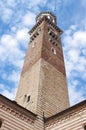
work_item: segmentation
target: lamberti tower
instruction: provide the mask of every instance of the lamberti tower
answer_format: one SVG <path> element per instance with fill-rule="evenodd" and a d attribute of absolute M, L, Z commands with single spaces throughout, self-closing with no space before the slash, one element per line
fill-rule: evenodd
<path fill-rule="evenodd" d="M 24 64 L 21 75 L 17 93 L 16 97 L 16 101 L 12 101 L 0 94 L 0 130 L 86 130 L 86 100 L 71 107 L 69 107 L 68 93 L 66 81 L 66 76 L 64 62 L 62 47 L 61 42 L 61 37 L 62 31 L 56 24 L 56 18 L 52 13 L 48 12 L 41 12 L 36 19 L 36 23 L 29 33 L 30 33 L 30 40 L 29 45 L 24 63 Z"/>
<path fill-rule="evenodd" d="M 29 33 L 30 35 L 30 40 L 29 45 L 24 63 L 24 64 L 21 75 L 18 89 L 16 97 L 16 100 L 18 104 L 35 113 L 39 115 L 43 115 L 43 112 L 46 117 L 49 117 L 55 114 L 60 112 L 65 109 L 69 107 L 68 88 L 67 90 L 66 76 L 64 62 L 62 47 L 61 41 L 61 37 L 62 31 L 56 24 L 56 18 L 52 13 L 48 12 L 43 12 L 39 14 L 36 19 L 36 23 Z"/>

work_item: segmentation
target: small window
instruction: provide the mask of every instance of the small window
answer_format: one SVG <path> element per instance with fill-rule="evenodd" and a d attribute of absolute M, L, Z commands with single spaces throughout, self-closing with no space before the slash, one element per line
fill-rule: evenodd
<path fill-rule="evenodd" d="M 33 36 L 31 39 L 34 40 Z"/>
<path fill-rule="evenodd" d="M 49 38 L 49 41 L 52 42 L 52 40 L 53 39 Z"/>
<path fill-rule="evenodd" d="M 50 31 L 49 27 L 48 30 L 49 31 Z"/>
<path fill-rule="evenodd" d="M 55 36 L 55 40 L 58 40 L 58 36 L 56 34 Z"/>
<path fill-rule="evenodd" d="M 49 35 L 52 35 L 52 33 L 53 32 L 49 31 Z"/>
<path fill-rule="evenodd" d="M 51 43 L 54 45 L 55 45 L 55 42 Z"/>
<path fill-rule="evenodd" d="M 36 35 L 39 35 L 38 31 L 37 33 L 36 31 Z"/>
<path fill-rule="evenodd" d="M 36 33 L 32 36 L 35 38 L 36 38 Z"/>
<path fill-rule="evenodd" d="M 28 103 L 30 101 L 30 97 L 32 96 L 28 95 L 25 95 L 24 98 L 24 102 Z"/>
<path fill-rule="evenodd" d="M 2 121 L 0 119 L 0 129 L 2 126 Z"/>
<path fill-rule="evenodd" d="M 30 100 L 30 96 L 27 96 L 27 102 L 31 101 Z"/>
<path fill-rule="evenodd" d="M 54 32 L 52 35 L 52 38 L 55 38 Z"/>
<path fill-rule="evenodd" d="M 55 56 L 56 54 L 56 50 L 53 48 L 51 48 L 51 52 L 52 51 Z"/>
<path fill-rule="evenodd" d="M 84 130 L 86 130 L 86 124 L 84 127 Z"/>

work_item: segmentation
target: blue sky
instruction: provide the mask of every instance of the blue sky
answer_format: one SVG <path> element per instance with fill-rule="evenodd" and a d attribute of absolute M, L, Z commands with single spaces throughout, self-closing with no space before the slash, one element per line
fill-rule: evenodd
<path fill-rule="evenodd" d="M 79 1 L 71 0 L 34 0 L 36 1 L 30 0 L 1 0 L 0 3 L 0 93 L 11 99 L 14 99 L 17 89 L 21 71 L 23 64 L 26 51 L 28 45 L 29 39 L 28 31 L 32 28 L 35 23 L 35 19 L 38 14 L 42 11 L 50 11 L 54 13 L 56 15 L 57 19 L 57 24 L 64 32 L 62 36 L 62 42 L 64 54 L 66 68 L 68 87 L 69 90 L 70 104 L 73 105 L 81 101 L 86 99 L 86 0 L 77 0 Z"/>

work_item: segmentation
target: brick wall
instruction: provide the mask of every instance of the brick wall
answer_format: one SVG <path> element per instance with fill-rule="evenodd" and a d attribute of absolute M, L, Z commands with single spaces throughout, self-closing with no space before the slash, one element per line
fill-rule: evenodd
<path fill-rule="evenodd" d="M 41 60 L 40 75 L 39 87 L 38 96 L 38 100 L 37 109 L 39 113 L 43 114 L 44 111 L 45 116 L 48 117 L 53 115 L 69 107 L 68 94 L 67 90 L 66 77 L 54 67 L 50 64 L 44 60 L 42 58 Z"/>

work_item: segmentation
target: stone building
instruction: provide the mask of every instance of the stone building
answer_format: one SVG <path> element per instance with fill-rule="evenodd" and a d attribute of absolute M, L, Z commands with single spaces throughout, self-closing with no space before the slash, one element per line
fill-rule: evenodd
<path fill-rule="evenodd" d="M 61 38 L 62 31 L 56 24 L 56 17 L 50 12 L 43 12 L 38 15 L 36 19 L 36 23 L 33 28 L 29 31 L 30 37 L 29 48 L 28 46 L 27 53 L 25 59 L 24 64 L 21 75 L 15 101 L 12 101 L 8 99 L 2 95 L 0 95 L 0 130 L 86 130 L 86 101 L 84 101 L 75 105 L 71 107 L 70 108 L 69 102 L 67 85 L 66 80 L 66 75 L 64 61 L 63 53 L 62 49 Z"/>

